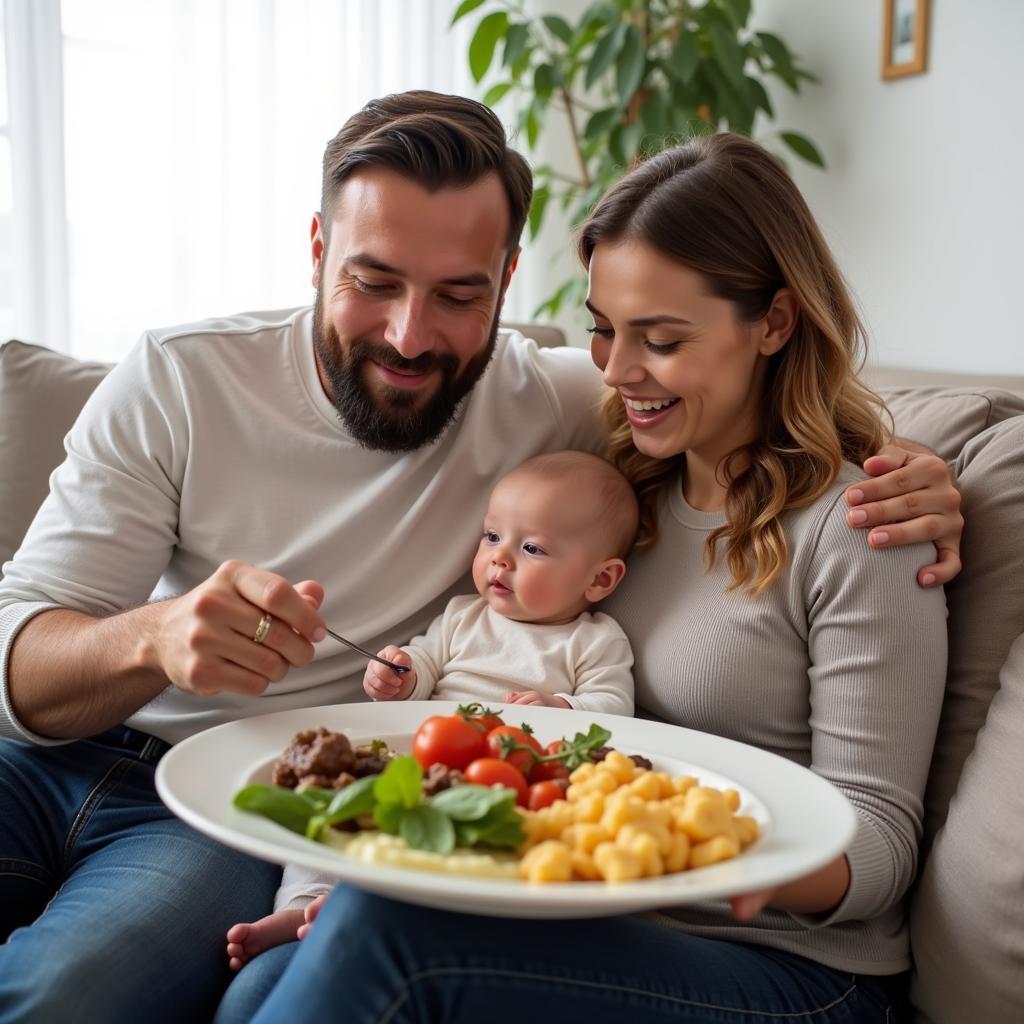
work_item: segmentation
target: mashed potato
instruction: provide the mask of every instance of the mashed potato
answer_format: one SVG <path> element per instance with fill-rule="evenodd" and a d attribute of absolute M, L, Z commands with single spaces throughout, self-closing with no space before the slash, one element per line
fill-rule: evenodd
<path fill-rule="evenodd" d="M 342 832 L 325 826 L 322 838 L 323 842 L 362 862 L 481 878 L 515 881 L 518 877 L 518 856 L 513 852 L 473 850 L 457 847 L 452 853 L 445 855 L 410 848 L 401 837 L 377 831 Z"/>

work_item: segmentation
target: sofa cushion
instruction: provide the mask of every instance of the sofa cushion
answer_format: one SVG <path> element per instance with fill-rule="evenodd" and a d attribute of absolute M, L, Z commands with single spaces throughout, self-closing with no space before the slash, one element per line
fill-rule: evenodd
<path fill-rule="evenodd" d="M 912 904 L 911 933 L 915 964 L 911 998 L 924 1019 L 935 1024 L 1020 1020 L 1024 1001 L 1024 860 L 1024 789 L 1021 785 L 1021 753 L 1024 749 L 1024 633 L 1015 642 L 999 676 L 999 687 L 963 772 L 944 827 L 937 836 Z"/>
<path fill-rule="evenodd" d="M 955 459 L 969 439 L 995 424 L 1014 416 L 1024 414 L 1024 397 L 1005 389 L 973 387 L 882 387 L 877 390 L 893 414 L 897 435 L 926 445 L 947 461 Z"/>
<path fill-rule="evenodd" d="M 965 525 L 961 548 L 963 570 L 946 588 L 949 617 L 949 657 L 945 697 L 925 801 L 925 851 L 944 818 L 948 804 L 998 684 L 998 674 L 1016 637 L 1024 627 L 1024 415 L 998 423 L 969 440 L 953 464 L 961 496 Z"/>
<path fill-rule="evenodd" d="M 64 459 L 63 440 L 85 401 L 110 368 L 107 364 L 84 362 L 48 349 L 12 340 L 0 347 L 0 493 L 0 567 L 13 556 L 48 490 L 50 473 Z"/>

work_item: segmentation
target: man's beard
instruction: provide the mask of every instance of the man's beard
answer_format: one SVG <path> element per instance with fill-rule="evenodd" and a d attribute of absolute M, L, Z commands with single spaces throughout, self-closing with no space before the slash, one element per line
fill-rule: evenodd
<path fill-rule="evenodd" d="M 493 319 L 485 347 L 468 361 L 462 372 L 458 373 L 458 359 L 455 355 L 425 352 L 413 359 L 405 359 L 391 346 L 357 338 L 344 353 L 339 338 L 332 324 L 323 322 L 321 295 L 318 289 L 313 315 L 313 341 L 318 360 L 330 387 L 330 398 L 346 428 L 359 444 L 369 449 L 391 452 L 411 451 L 430 444 L 439 437 L 456 415 L 462 402 L 485 371 L 493 354 L 499 323 L 500 306 Z M 398 371 L 417 373 L 440 371 L 441 380 L 435 391 L 419 409 L 415 407 L 420 400 L 420 390 L 381 386 L 379 399 L 364 381 L 364 367 L 368 360 Z"/>

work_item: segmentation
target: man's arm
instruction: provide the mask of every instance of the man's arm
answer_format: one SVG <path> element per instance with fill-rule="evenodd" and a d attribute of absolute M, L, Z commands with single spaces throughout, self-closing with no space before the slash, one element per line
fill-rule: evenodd
<path fill-rule="evenodd" d="M 945 462 L 924 446 L 900 438 L 864 462 L 864 470 L 873 478 L 853 485 L 846 490 L 847 520 L 852 527 L 871 529 L 867 539 L 873 547 L 879 548 L 932 541 L 938 552 L 938 560 L 920 568 L 916 578 L 922 587 L 935 587 L 949 582 L 961 571 L 960 545 L 964 522 L 960 509 L 960 493 Z"/>
<path fill-rule="evenodd" d="M 257 696 L 291 669 L 308 663 L 314 655 L 313 643 L 325 636 L 318 610 L 324 590 L 311 580 L 292 586 L 280 576 L 237 562 L 225 562 L 208 580 L 184 596 L 101 618 L 70 610 L 46 610 L 25 623 L 15 639 L 7 671 L 7 691 L 14 717 L 30 732 L 52 738 L 74 738 L 93 735 L 124 721 L 170 684 L 200 697 L 225 692 Z M 264 612 L 273 616 L 270 629 L 262 643 L 253 640 Z"/>

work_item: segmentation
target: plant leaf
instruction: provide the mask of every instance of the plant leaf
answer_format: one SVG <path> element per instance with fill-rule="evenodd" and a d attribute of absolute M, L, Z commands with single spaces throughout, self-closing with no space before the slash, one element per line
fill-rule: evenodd
<path fill-rule="evenodd" d="M 790 53 L 784 42 L 774 34 L 766 32 L 758 32 L 757 37 L 763 49 L 773 63 L 773 71 L 794 91 L 798 90 L 799 84 Z"/>
<path fill-rule="evenodd" d="M 733 25 L 734 28 L 737 32 L 745 26 L 749 18 L 751 11 L 751 0 L 723 0 L 722 6 Z"/>
<path fill-rule="evenodd" d="M 509 25 L 505 34 L 505 38 L 502 62 L 503 66 L 509 67 L 515 63 L 525 51 L 529 38 L 529 28 L 527 24 L 521 23 L 514 23 Z"/>
<path fill-rule="evenodd" d="M 699 56 L 696 34 L 682 30 L 679 35 L 674 45 L 667 65 L 671 74 L 684 84 L 690 83 L 697 68 Z"/>
<path fill-rule="evenodd" d="M 780 136 L 783 142 L 799 156 L 810 163 L 824 169 L 825 163 L 820 153 L 811 141 L 801 134 L 793 132 L 781 132 Z"/>
<path fill-rule="evenodd" d="M 621 110 L 617 107 L 611 107 L 597 111 L 589 117 L 584 128 L 583 138 L 590 141 L 608 132 L 612 127 L 620 122 L 622 115 Z"/>
<path fill-rule="evenodd" d="M 565 19 L 557 15 L 544 15 L 542 18 L 543 23 L 554 36 L 567 45 L 571 43 L 573 36 L 573 29 Z"/>
<path fill-rule="evenodd" d="M 768 94 L 760 80 L 747 75 L 746 80 L 747 92 L 755 104 L 755 108 L 759 108 L 765 112 L 770 118 L 774 118 L 774 112 Z"/>
<path fill-rule="evenodd" d="M 494 85 L 487 91 L 481 101 L 485 106 L 492 107 L 504 97 L 512 87 L 512 83 L 508 82 L 502 82 Z"/>
<path fill-rule="evenodd" d="M 402 816 L 399 825 L 399 834 L 411 848 L 446 855 L 454 849 L 456 837 L 455 828 L 450 817 L 426 803 L 406 811 Z"/>
<path fill-rule="evenodd" d="M 640 30 L 634 25 L 628 25 L 626 31 L 625 40 L 616 60 L 616 87 L 621 105 L 626 106 L 638 88 L 642 80 L 646 62 L 646 55 Z"/>
<path fill-rule="evenodd" d="M 459 20 L 479 7 L 486 1 L 484 0 L 464 0 L 456 10 L 453 16 L 449 27 L 457 23 Z"/>
<path fill-rule="evenodd" d="M 456 821 L 472 821 L 484 818 L 495 807 L 507 802 L 507 795 L 503 789 L 472 784 L 461 784 L 440 792 L 430 800 L 430 804 Z"/>
<path fill-rule="evenodd" d="M 555 77 L 554 70 L 551 64 L 547 63 L 542 63 L 535 68 L 534 75 L 534 91 L 537 98 L 544 101 L 550 100 L 555 85 Z"/>
<path fill-rule="evenodd" d="M 542 226 L 545 211 L 551 195 L 549 188 L 543 185 L 535 188 L 528 216 L 529 229 L 531 240 L 536 238 Z"/>
<path fill-rule="evenodd" d="M 584 81 L 587 89 L 591 88 L 594 83 L 610 68 L 618 55 L 625 41 L 627 26 L 622 22 L 618 22 L 599 38 L 587 67 Z"/>
<path fill-rule="evenodd" d="M 717 63 L 733 86 L 738 89 L 744 89 L 744 67 L 746 60 L 746 54 L 737 41 L 735 34 L 728 29 L 724 24 L 716 19 L 710 24 L 710 31 L 714 46 L 714 55 Z"/>
<path fill-rule="evenodd" d="M 502 10 L 486 15 L 480 22 L 471 40 L 469 47 L 469 65 L 475 81 L 479 83 L 486 74 L 491 64 L 498 40 L 506 31 L 509 21 L 507 13 Z"/>

